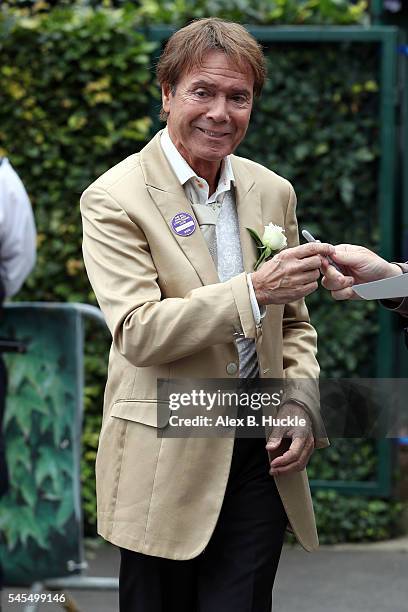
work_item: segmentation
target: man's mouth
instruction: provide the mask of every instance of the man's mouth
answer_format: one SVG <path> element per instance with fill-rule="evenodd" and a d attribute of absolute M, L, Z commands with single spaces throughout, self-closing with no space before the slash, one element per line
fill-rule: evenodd
<path fill-rule="evenodd" d="M 228 132 L 218 132 L 205 129 L 198 127 L 199 130 L 208 136 L 216 138 L 220 138 L 229 134 Z"/>

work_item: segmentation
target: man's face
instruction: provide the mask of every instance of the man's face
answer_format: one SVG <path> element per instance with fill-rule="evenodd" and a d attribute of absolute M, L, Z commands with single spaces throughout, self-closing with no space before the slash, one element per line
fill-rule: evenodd
<path fill-rule="evenodd" d="M 221 51 L 214 50 L 207 53 L 201 66 L 195 68 L 190 72 L 182 74 L 174 92 L 167 85 L 162 88 L 163 109 L 169 114 L 167 122 L 170 136 L 179 151 L 193 169 L 203 177 L 206 167 L 210 172 L 214 167 L 218 168 L 222 159 L 236 149 L 246 133 L 252 108 L 254 79 L 252 71 L 249 66 L 246 70 L 237 66 Z"/>

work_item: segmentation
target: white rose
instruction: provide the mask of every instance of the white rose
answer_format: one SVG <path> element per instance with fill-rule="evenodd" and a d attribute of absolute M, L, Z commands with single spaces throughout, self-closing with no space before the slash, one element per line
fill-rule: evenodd
<path fill-rule="evenodd" d="M 273 251 L 281 250 L 283 248 L 287 245 L 287 239 L 284 233 L 285 230 L 281 227 L 270 222 L 266 227 L 262 238 L 262 242 L 264 246 L 268 247 Z"/>

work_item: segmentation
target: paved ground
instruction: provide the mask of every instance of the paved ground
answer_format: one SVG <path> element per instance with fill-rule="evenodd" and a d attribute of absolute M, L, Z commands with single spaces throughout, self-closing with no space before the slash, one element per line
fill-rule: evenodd
<path fill-rule="evenodd" d="M 322 547 L 317 553 L 309 554 L 298 548 L 284 548 L 276 582 L 274 600 L 274 612 L 408 612 L 408 537 L 388 542 L 368 545 L 344 545 L 332 547 Z M 117 593 L 112 591 L 71 591 L 70 593 L 81 612 L 118 612 Z M 119 560 L 116 548 L 103 544 L 88 552 L 89 568 L 88 575 L 117 577 Z M 15 590 L 6 590 L 3 594 L 3 612 L 17 612 L 23 609 L 23 604 L 7 604 L 8 593 L 15 593 Z M 48 602 L 39 606 L 39 612 L 61 612 L 62 608 Z"/>
<path fill-rule="evenodd" d="M 274 599 L 274 612 L 350 612 L 408 612 L 408 545 L 405 551 L 384 549 L 322 549 L 311 555 L 296 549 L 288 549 L 284 551 L 277 578 Z"/>

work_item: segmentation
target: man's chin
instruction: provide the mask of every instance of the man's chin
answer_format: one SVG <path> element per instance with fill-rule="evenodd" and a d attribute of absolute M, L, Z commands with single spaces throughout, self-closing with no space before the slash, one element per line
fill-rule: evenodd
<path fill-rule="evenodd" d="M 210 146 L 212 147 L 205 147 L 199 151 L 199 157 L 203 160 L 214 163 L 217 162 L 221 162 L 228 154 L 232 153 L 232 149 L 229 147 L 222 146 L 224 147 Z"/>

